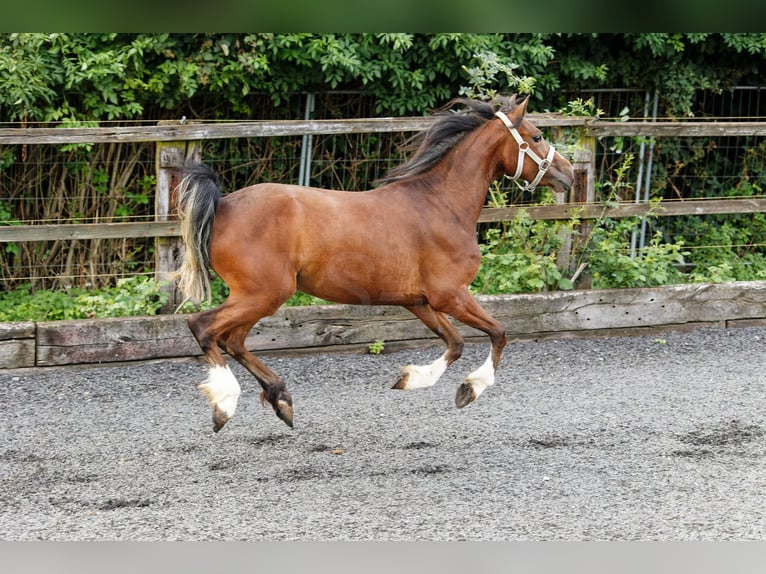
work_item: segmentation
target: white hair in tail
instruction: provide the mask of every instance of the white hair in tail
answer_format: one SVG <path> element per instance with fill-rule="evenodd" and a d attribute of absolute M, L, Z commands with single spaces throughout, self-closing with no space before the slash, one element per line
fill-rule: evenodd
<path fill-rule="evenodd" d="M 172 275 L 172 279 L 178 279 L 180 289 L 186 298 L 196 301 L 211 300 L 211 287 L 209 273 L 210 262 L 209 247 L 212 225 L 218 201 L 221 196 L 220 186 L 214 172 L 208 167 L 202 164 L 189 164 L 183 168 L 183 177 L 177 188 L 178 217 L 181 223 L 181 235 L 185 250 L 180 268 Z"/>

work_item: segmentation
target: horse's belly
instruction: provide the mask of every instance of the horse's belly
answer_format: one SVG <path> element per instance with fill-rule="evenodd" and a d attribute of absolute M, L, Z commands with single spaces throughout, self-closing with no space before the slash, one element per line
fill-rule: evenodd
<path fill-rule="evenodd" d="M 299 290 L 330 301 L 351 304 L 386 304 L 407 305 L 416 304 L 423 301 L 422 288 L 414 278 L 415 273 L 394 264 L 390 261 L 353 252 L 345 252 L 327 256 L 325 260 L 306 265 L 297 275 L 297 286 Z"/>

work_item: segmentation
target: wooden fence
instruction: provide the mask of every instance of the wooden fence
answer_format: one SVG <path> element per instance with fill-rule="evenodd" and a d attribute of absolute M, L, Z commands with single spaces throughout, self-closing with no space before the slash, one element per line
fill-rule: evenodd
<path fill-rule="evenodd" d="M 650 288 L 561 291 L 531 294 L 484 296 L 478 298 L 483 307 L 506 326 L 509 342 L 555 338 L 649 334 L 675 330 L 686 331 L 702 327 L 766 326 L 766 281 L 719 284 L 676 285 Z M 184 315 L 40 322 L 0 323 L 0 369 L 88 364 L 102 364 L 199 356 L 201 351 L 189 330 Z M 440 344 L 439 340 L 410 313 L 399 307 L 328 305 L 305 307 L 283 307 L 272 316 L 262 319 L 251 331 L 246 341 L 247 348 L 254 351 L 287 353 L 337 350 L 364 352 L 371 341 L 383 340 L 388 351 L 416 344 Z M 489 342 L 485 334 L 457 323 L 458 329 L 468 341 Z"/>
<path fill-rule="evenodd" d="M 176 267 L 178 223 L 172 219 L 170 164 L 180 158 L 199 155 L 198 142 L 207 139 L 414 131 L 427 128 L 432 118 L 419 118 L 180 124 L 120 128 L 0 129 L 0 144 L 59 144 L 111 142 L 157 142 L 155 222 L 90 224 L 24 225 L 0 227 L 0 243 L 6 242 L 143 237 L 157 237 L 157 272 L 160 277 Z M 508 325 L 511 338 L 525 338 L 635 332 L 647 329 L 686 328 L 702 325 L 764 324 L 766 320 L 766 281 L 721 285 L 687 285 L 645 289 L 577 291 L 501 297 L 483 297 L 483 304 Z M 117 361 L 189 355 L 199 353 L 186 329 L 183 317 L 171 315 L 151 318 L 0 324 L 0 368 Z M 375 339 L 404 342 L 432 337 L 411 315 L 394 308 L 337 307 L 284 309 L 258 324 L 247 341 L 250 348 L 270 350 L 361 345 Z M 581 129 L 584 141 L 601 136 L 766 136 L 766 122 L 601 122 L 550 114 L 529 114 L 538 127 Z M 582 219 L 633 217 L 646 215 L 650 207 L 645 203 L 626 202 L 604 206 L 594 202 L 594 172 L 592 147 L 586 146 L 575 153 L 576 184 L 568 196 L 555 205 L 524 207 L 533 219 L 569 220 L 575 214 Z M 652 212 L 659 216 L 753 213 L 766 211 L 766 198 L 661 202 Z M 479 222 L 506 221 L 515 218 L 519 208 L 484 208 Z"/>
<path fill-rule="evenodd" d="M 155 221 L 145 222 L 0 226 L 0 242 L 71 240 L 141 237 L 156 237 L 155 273 L 160 281 L 178 266 L 178 247 L 179 225 L 172 215 L 172 184 L 169 167 L 180 159 L 199 156 L 199 142 L 210 139 L 301 136 L 311 134 L 373 133 L 419 131 L 427 128 L 434 119 L 429 117 L 330 120 L 260 121 L 247 122 L 199 123 L 163 122 L 159 125 L 97 128 L 0 128 L 0 144 L 61 144 L 123 142 L 157 142 L 156 167 Z M 566 220 L 576 215 L 583 221 L 604 217 L 616 218 L 644 216 L 651 210 L 655 216 L 730 214 L 766 212 L 766 198 L 748 198 L 705 200 L 663 201 L 658 208 L 645 203 L 625 202 L 603 206 L 595 202 L 594 138 L 606 136 L 649 136 L 653 137 L 686 136 L 696 137 L 766 135 L 766 122 L 646 122 L 605 122 L 553 114 L 529 114 L 530 119 L 539 127 L 557 130 L 580 129 L 583 146 L 574 153 L 575 184 L 567 197 L 560 197 L 557 205 L 525 206 L 525 210 L 532 219 Z M 512 221 L 521 207 L 512 207 L 486 208 L 481 212 L 480 222 Z M 169 301 L 165 310 L 173 309 L 180 297 L 174 287 L 168 286 Z M 565 253 L 559 260 L 568 260 Z"/>

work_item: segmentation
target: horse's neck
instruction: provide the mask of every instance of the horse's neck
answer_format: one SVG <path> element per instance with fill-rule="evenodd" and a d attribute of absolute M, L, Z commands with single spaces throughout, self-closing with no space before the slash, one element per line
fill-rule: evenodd
<path fill-rule="evenodd" d="M 480 129 L 464 138 L 447 155 L 433 173 L 437 180 L 434 190 L 442 195 L 453 211 L 468 214 L 477 222 L 484 204 L 489 186 L 500 174 L 500 151 L 507 135 L 486 125 Z"/>

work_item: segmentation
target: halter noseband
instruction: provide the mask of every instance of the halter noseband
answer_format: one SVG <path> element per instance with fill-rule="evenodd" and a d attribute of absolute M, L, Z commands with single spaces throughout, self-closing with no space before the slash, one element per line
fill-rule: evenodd
<path fill-rule="evenodd" d="M 516 171 L 513 176 L 509 176 L 519 187 L 523 191 L 533 191 L 536 187 L 551 165 L 555 152 L 554 147 L 549 145 L 549 150 L 545 159 L 537 155 L 522 138 L 518 131 L 513 125 L 505 113 L 498 110 L 495 114 L 505 125 L 517 143 L 519 148 Z M 522 173 L 525 153 L 538 165 L 538 172 L 535 178 L 530 182 L 523 185 L 518 181 Z"/>

